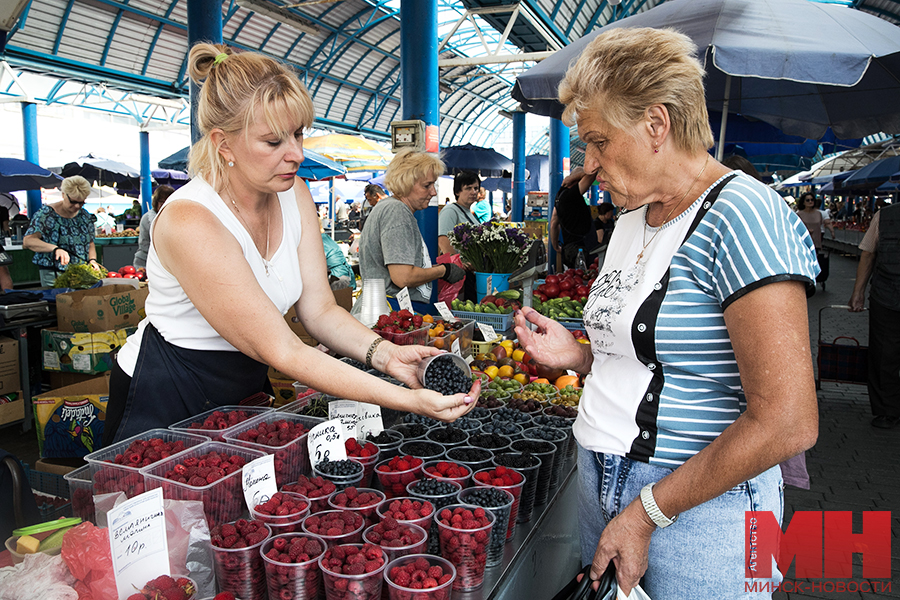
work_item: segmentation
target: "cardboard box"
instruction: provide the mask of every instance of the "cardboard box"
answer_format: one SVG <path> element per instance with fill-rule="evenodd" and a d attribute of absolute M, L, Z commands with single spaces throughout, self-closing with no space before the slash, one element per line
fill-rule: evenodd
<path fill-rule="evenodd" d="M 34 397 L 32 401 L 41 456 L 45 458 L 65 458 L 82 457 L 100 448 L 101 445 L 109 392 L 109 380 L 107 376 L 50 391 Z"/>
<path fill-rule="evenodd" d="M 17 399 L 0 405 L 0 425 L 3 425 L 24 419 L 24 399 L 21 389 L 15 393 Z"/>
<path fill-rule="evenodd" d="M 293 306 L 284 317 L 289 326 L 302 341 L 308 345 L 313 346 L 318 345 L 318 341 L 313 338 L 305 329 L 296 314 Z M 333 291 L 334 296 L 337 304 L 349 312 L 352 306 L 352 290 L 349 288 Z M 284 379 L 290 378 L 286 375 L 280 373 L 280 376 L 273 378 Z M 274 376 L 270 372 L 270 378 Z"/>
<path fill-rule="evenodd" d="M 97 333 L 121 328 L 136 327 L 139 321 L 146 316 L 144 308 L 146 298 L 149 293 L 149 287 L 135 289 L 129 285 L 112 285 L 61 294 L 56 297 L 58 325 L 60 331 Z"/>
<path fill-rule="evenodd" d="M 97 374 L 75 373 L 51 371 L 45 371 L 41 374 L 45 381 L 49 381 L 49 389 L 55 389 L 72 385 L 105 376 L 104 374 Z"/>
<path fill-rule="evenodd" d="M 61 458 L 57 459 L 43 458 L 35 461 L 35 470 L 56 475 L 64 475 L 84 466 L 86 462 L 80 458 Z"/>
<path fill-rule="evenodd" d="M 112 353 L 124 345 L 127 336 L 136 331 L 136 327 L 92 333 L 76 333 L 50 329 L 42 329 L 43 370 L 89 374 L 97 374 L 109 371 L 112 365 Z"/>
<path fill-rule="evenodd" d="M 0 337 L 0 395 L 18 391 L 21 387 L 20 376 L 19 347 L 19 341 L 6 337 Z"/>

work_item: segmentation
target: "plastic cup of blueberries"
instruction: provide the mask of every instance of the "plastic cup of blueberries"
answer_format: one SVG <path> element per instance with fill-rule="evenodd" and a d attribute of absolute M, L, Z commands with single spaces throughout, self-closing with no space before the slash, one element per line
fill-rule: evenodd
<path fill-rule="evenodd" d="M 522 426 L 511 421 L 497 420 L 491 420 L 483 423 L 479 433 L 494 433 L 508 437 L 513 441 L 521 439 L 524 430 Z"/>
<path fill-rule="evenodd" d="M 518 452 L 506 452 L 495 456 L 493 461 L 496 466 L 503 466 L 518 471 L 525 476 L 525 481 L 520 498 L 517 519 L 518 523 L 524 523 L 530 520 L 533 512 L 535 496 L 538 480 L 538 473 L 541 466 L 541 460 L 536 456 Z"/>
<path fill-rule="evenodd" d="M 313 467 L 313 476 L 322 478 L 332 482 L 339 491 L 351 486 L 359 486 L 363 480 L 364 474 L 364 465 L 355 459 L 346 459 L 338 461 L 322 461 Z M 337 469 L 337 473 L 328 471 L 333 469 Z M 341 474 L 346 471 L 347 474 Z"/>
<path fill-rule="evenodd" d="M 426 439 L 440 444 L 446 449 L 466 445 L 468 440 L 469 434 L 461 428 L 450 425 L 448 426 L 441 426 L 430 429 L 426 435 Z"/>
<path fill-rule="evenodd" d="M 494 470 L 494 467 L 489 467 L 475 472 L 473 475 L 473 482 L 476 487 L 492 487 L 509 492 L 513 497 L 513 502 L 510 508 L 508 523 L 506 527 L 506 540 L 510 540 L 514 535 L 518 520 L 519 503 L 522 491 L 526 480 L 524 476 L 516 470 L 510 469 L 517 481 L 510 485 L 504 485 L 496 483 L 486 483 L 481 481 L 477 476 L 481 473 L 488 473 Z"/>
<path fill-rule="evenodd" d="M 490 544 L 488 548 L 486 566 L 490 567 L 498 565 L 502 562 L 504 547 L 507 537 L 507 528 L 502 525 L 509 523 L 511 508 L 516 498 L 509 491 L 497 488 L 480 487 L 466 489 L 461 491 L 459 497 L 461 503 L 482 507 L 494 514 L 496 527 L 492 528 Z"/>
<path fill-rule="evenodd" d="M 376 435 L 367 434 L 366 441 L 374 443 L 379 449 L 379 462 L 388 459 L 392 458 L 398 454 L 399 446 L 405 441 L 404 436 L 400 431 L 390 429 L 386 429 Z"/>
<path fill-rule="evenodd" d="M 321 585 L 321 572 L 318 565 L 318 559 L 325 552 L 327 545 L 325 541 L 316 535 L 302 533 L 287 533 L 270 538 L 264 542 L 260 549 L 260 553 L 265 564 L 269 598 L 283 598 L 288 597 L 300 600 L 316 600 L 319 596 Z M 271 558 L 267 555 L 275 546 L 277 539 L 284 539 L 286 543 L 285 548 L 290 546 L 291 540 L 302 537 L 318 542 L 320 546 L 320 551 L 305 561 L 293 562 L 282 562 Z"/>
<path fill-rule="evenodd" d="M 428 384 L 432 382 L 430 369 L 432 369 L 436 366 L 446 362 L 449 358 L 456 367 L 462 372 L 466 379 L 470 382 L 472 376 L 471 369 L 465 359 L 453 353 L 444 352 L 444 353 L 428 357 L 420 362 L 417 367 L 417 377 L 419 382 L 425 387 L 432 389 Z"/>
<path fill-rule="evenodd" d="M 535 495 L 535 505 L 541 505 L 546 503 L 549 495 L 555 462 L 555 456 L 558 450 L 556 445 L 549 441 L 528 439 L 521 439 L 513 442 L 511 446 L 512 450 L 518 452 L 527 452 L 537 457 L 541 460 L 541 464 L 538 474 L 538 480 Z"/>

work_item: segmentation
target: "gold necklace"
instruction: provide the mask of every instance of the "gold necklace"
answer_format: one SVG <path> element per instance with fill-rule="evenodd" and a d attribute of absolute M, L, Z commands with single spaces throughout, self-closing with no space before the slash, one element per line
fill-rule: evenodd
<path fill-rule="evenodd" d="M 643 247 L 638 256 L 635 264 L 638 264 L 642 258 L 647 248 L 652 242 L 662 229 L 668 222 L 675 209 L 678 208 L 685 199 L 690 191 L 699 180 L 708 165 L 710 156 L 707 152 L 706 160 L 703 167 L 679 201 L 675 204 L 666 216 L 649 241 L 643 241 L 646 234 L 646 226 L 642 234 Z M 646 223 L 646 212 L 645 214 L 645 225 Z"/>
<path fill-rule="evenodd" d="M 267 195 L 267 202 L 266 206 L 267 214 L 266 245 L 265 255 L 262 258 L 264 264 L 266 276 L 269 276 L 269 262 L 267 259 L 269 252 L 269 236 L 270 228 L 269 230 L 271 212 L 268 205 L 269 198 Z M 238 217 L 245 227 L 249 235 L 250 233 L 250 227 L 243 218 L 240 210 L 238 206 L 232 198 L 229 198 L 236 211 Z M 252 239 L 252 233 L 251 235 L 251 241 Z"/>

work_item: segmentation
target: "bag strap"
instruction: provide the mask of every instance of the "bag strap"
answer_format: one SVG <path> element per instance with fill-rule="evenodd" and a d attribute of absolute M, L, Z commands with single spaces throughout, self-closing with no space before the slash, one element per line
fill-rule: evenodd
<path fill-rule="evenodd" d="M 15 527 L 20 528 L 26 525 L 22 503 L 23 488 L 24 484 L 21 475 L 22 475 L 19 462 L 11 456 L 7 456 L 2 462 L 5 467 L 9 470 L 11 476 L 12 486 L 12 497 Z M 30 492 L 30 485 L 27 490 Z"/>

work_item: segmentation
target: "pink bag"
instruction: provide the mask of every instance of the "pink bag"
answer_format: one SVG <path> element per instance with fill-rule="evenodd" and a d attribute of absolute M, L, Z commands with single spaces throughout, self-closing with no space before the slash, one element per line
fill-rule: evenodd
<path fill-rule="evenodd" d="M 457 298 L 462 291 L 465 281 L 464 279 L 452 284 L 438 279 L 438 300 L 447 303 L 449 305 L 452 300 Z M 444 254 L 437 257 L 437 263 L 442 264 L 451 263 L 463 268 L 463 264 L 458 253 L 456 254 Z"/>

